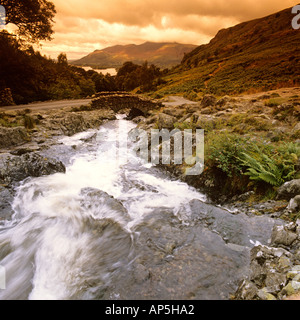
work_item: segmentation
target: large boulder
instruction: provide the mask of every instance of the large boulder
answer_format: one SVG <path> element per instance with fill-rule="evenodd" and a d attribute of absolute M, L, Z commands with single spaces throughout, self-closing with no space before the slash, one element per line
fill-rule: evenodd
<path fill-rule="evenodd" d="M 277 198 L 280 199 L 291 200 L 289 199 L 296 197 L 294 196 L 300 195 L 300 179 L 294 179 L 283 184 L 283 185 L 278 188 L 278 193 Z"/>
<path fill-rule="evenodd" d="M 294 212 L 300 211 L 300 195 L 298 195 L 296 196 L 290 200 L 287 208 L 289 212 L 293 213 Z"/>
<path fill-rule="evenodd" d="M 285 226 L 275 226 L 273 227 L 271 241 L 272 245 L 276 246 L 280 245 L 287 246 L 291 246 L 296 239 L 298 238 L 297 229 L 296 225 L 293 223 L 291 223 Z"/>
<path fill-rule="evenodd" d="M 14 127 L 12 128 L 0 127 L 0 148 L 6 148 L 23 144 L 29 141 L 29 136 L 25 128 L 23 127 Z"/>
<path fill-rule="evenodd" d="M 20 156 L 15 156 L 4 154 L 0 155 L 0 184 L 7 185 L 11 185 L 15 183 L 23 180 L 28 177 L 36 177 L 53 174 L 57 172 L 61 172 L 64 173 L 66 169 L 63 163 L 54 159 L 46 158 L 36 153 L 31 153 Z"/>
<path fill-rule="evenodd" d="M 61 122 L 61 127 L 64 134 L 68 136 L 71 136 L 79 132 L 81 132 L 87 129 L 87 126 L 86 126 L 84 117 L 80 114 L 72 113 L 70 113 L 63 118 Z"/>
<path fill-rule="evenodd" d="M 116 199 L 112 196 L 105 192 L 101 190 L 89 187 L 85 188 L 80 190 L 81 202 L 81 207 L 84 209 L 85 213 L 89 213 L 92 216 L 97 219 L 102 219 L 106 218 L 111 219 L 119 223 L 124 226 L 130 221 L 130 217 L 126 209 L 120 201 Z"/>
<path fill-rule="evenodd" d="M 178 120 L 174 117 L 164 113 L 160 113 L 158 119 L 158 127 L 160 130 L 163 129 L 173 129 L 174 127 L 174 125 L 177 121 Z"/>
<path fill-rule="evenodd" d="M 201 107 L 204 108 L 212 106 L 215 106 L 217 102 L 217 100 L 215 96 L 211 95 L 204 95 L 204 96 L 201 102 Z"/>

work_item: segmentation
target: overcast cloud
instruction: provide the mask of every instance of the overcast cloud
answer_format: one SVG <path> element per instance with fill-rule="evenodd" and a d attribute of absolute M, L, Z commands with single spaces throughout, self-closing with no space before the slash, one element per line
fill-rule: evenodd
<path fill-rule="evenodd" d="M 174 41 L 184 43 L 190 43 L 198 45 L 206 43 L 221 29 L 229 27 L 241 22 L 265 16 L 297 4 L 300 0 L 176 0 L 52 0 L 57 10 L 54 39 L 50 42 L 44 42 L 41 51 L 54 58 L 61 52 L 66 52 L 69 59 L 77 59 L 95 50 L 118 44 L 127 44 L 131 43 L 140 44 L 146 41 Z"/>

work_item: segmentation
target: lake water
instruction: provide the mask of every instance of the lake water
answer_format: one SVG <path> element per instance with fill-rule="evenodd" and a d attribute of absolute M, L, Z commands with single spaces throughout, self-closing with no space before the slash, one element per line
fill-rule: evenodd
<path fill-rule="evenodd" d="M 94 69 L 90 67 L 82 67 L 83 69 L 87 71 L 92 70 L 97 71 L 95 72 L 102 73 L 103 75 L 110 74 L 111 76 L 115 76 L 117 74 L 117 70 L 115 68 L 99 69 Z"/>

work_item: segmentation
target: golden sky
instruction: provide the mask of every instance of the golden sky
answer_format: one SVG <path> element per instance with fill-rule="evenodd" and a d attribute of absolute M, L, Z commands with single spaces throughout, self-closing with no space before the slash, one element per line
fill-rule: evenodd
<path fill-rule="evenodd" d="M 66 52 L 69 59 L 77 59 L 95 50 L 118 44 L 140 44 L 146 41 L 161 42 L 171 42 L 190 43 L 198 45 L 206 43 L 221 29 L 235 25 L 241 22 L 265 16 L 298 4 L 300 0 L 52 0 L 56 7 L 57 13 L 55 19 L 55 33 L 51 42 L 43 42 L 41 50 L 43 54 L 47 54 L 55 59 L 60 52 Z"/>

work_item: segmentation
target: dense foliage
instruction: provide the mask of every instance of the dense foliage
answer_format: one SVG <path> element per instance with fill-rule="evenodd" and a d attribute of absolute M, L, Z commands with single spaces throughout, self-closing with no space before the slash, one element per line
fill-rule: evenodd
<path fill-rule="evenodd" d="M 20 104 L 24 104 L 36 101 L 82 98 L 93 95 L 95 92 L 106 91 L 114 91 L 121 90 L 130 91 L 138 87 L 143 92 L 151 90 L 160 82 L 159 78 L 162 73 L 159 68 L 153 65 L 148 66 L 146 61 L 142 66 L 127 62 L 120 69 L 116 77 L 102 74 L 92 70 L 86 71 L 82 68 L 70 65 L 68 62 L 66 54 L 62 53 L 58 56 L 57 61 L 41 55 L 40 52 L 36 51 L 30 46 L 24 47 L 22 43 L 13 36 L 5 31 L 1 31 L 0 37 L 0 105 L 7 105 L 13 103 Z"/>
<path fill-rule="evenodd" d="M 297 175 L 298 169 L 298 160 L 300 156 L 300 149 L 298 143 L 289 142 L 271 143 L 267 144 L 257 138 L 244 137 L 238 134 L 230 133 L 223 131 L 217 135 L 212 132 L 207 136 L 206 143 L 206 156 L 205 163 L 208 169 L 220 169 L 232 184 L 228 188 L 238 188 L 240 193 L 246 191 L 248 187 L 255 188 L 262 188 L 264 191 L 273 186 L 277 187 L 281 185 L 285 182 L 298 177 Z"/>
<path fill-rule="evenodd" d="M 23 48 L 20 42 L 11 35 L 4 31 L 0 32 L 0 91 L 10 89 L 13 101 L 18 104 L 28 103 L 34 101 L 42 101 L 56 99 L 64 99 L 83 98 L 91 95 L 98 91 L 108 91 L 116 89 L 113 78 L 109 75 L 105 76 L 92 70 L 86 72 L 84 69 L 68 65 L 66 54 L 61 54 L 56 61 L 43 56 L 38 51 L 34 51 L 32 47 Z"/>
<path fill-rule="evenodd" d="M 6 14 L 6 23 L 12 23 L 18 27 L 18 36 L 23 39 L 30 42 L 37 42 L 40 40 L 50 40 L 53 33 L 53 22 L 54 16 L 56 12 L 54 4 L 52 2 L 45 0 L 0 0 L 0 4 L 5 8 Z"/>
<path fill-rule="evenodd" d="M 116 84 L 120 90 L 130 91 L 138 87 L 140 87 L 141 92 L 147 92 L 153 90 L 155 90 L 158 84 L 161 84 L 160 76 L 164 73 L 159 70 L 159 68 L 152 64 L 149 67 L 146 60 L 142 65 L 138 65 L 131 62 L 125 62 L 118 72 L 116 78 Z"/>

